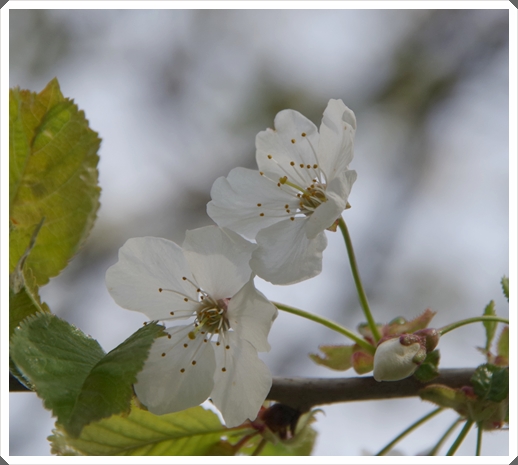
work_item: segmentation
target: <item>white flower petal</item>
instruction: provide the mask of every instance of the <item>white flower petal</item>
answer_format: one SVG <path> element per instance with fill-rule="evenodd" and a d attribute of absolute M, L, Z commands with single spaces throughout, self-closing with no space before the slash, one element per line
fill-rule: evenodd
<path fill-rule="evenodd" d="M 259 352 L 270 351 L 270 346 L 267 339 L 273 320 L 277 317 L 277 308 L 261 293 L 255 287 L 252 278 L 230 301 L 227 312 L 227 317 L 230 323 L 231 328 L 237 333 L 239 337 L 251 343 Z"/>
<path fill-rule="evenodd" d="M 348 169 L 348 165 L 352 161 L 354 148 L 354 138 L 356 127 L 356 121 L 354 113 L 340 100 L 335 100 L 331 99 L 324 113 L 320 129 L 320 138 L 318 148 L 318 154 L 321 160 L 321 167 L 327 177 L 328 182 L 336 176 Z"/>
<path fill-rule="evenodd" d="M 137 376 L 137 382 L 134 387 L 138 398 L 151 412 L 158 415 L 178 411 L 198 405 L 205 401 L 209 397 L 214 385 L 214 375 L 216 364 L 214 350 L 210 342 L 204 342 L 204 335 L 198 333 L 194 341 L 189 338 L 188 333 L 194 329 L 193 325 L 174 327 L 167 330 L 171 337 L 160 337 L 153 343 L 147 360 L 142 371 Z"/>
<path fill-rule="evenodd" d="M 214 377 L 214 386 L 211 396 L 213 403 L 221 412 L 227 427 L 236 427 L 248 419 L 253 420 L 255 419 L 271 387 L 272 377 L 266 365 L 260 360 L 254 347 L 248 342 L 242 339 L 234 332 L 228 332 L 221 345 L 215 349 L 216 353 L 217 366 Z M 224 348 L 228 345 L 228 349 Z"/>
<path fill-rule="evenodd" d="M 357 177 L 356 171 L 348 170 L 341 175 L 332 179 L 327 188 L 326 193 L 327 201 L 321 204 L 312 214 L 308 219 L 306 227 L 306 232 L 309 239 L 315 238 L 317 234 L 331 226 L 341 215 L 346 206 L 349 195 L 353 184 Z"/>
<path fill-rule="evenodd" d="M 307 218 L 295 218 L 294 221 L 288 220 L 283 221 L 260 231 L 256 238 L 259 248 L 254 251 L 250 263 L 253 271 L 262 278 L 274 284 L 291 284 L 311 278 L 319 274 L 322 269 L 322 253 L 327 245 L 327 239 L 324 232 L 319 233 L 314 239 L 308 239 L 305 228 Z"/>
<path fill-rule="evenodd" d="M 257 246 L 247 241 L 232 231 L 222 229 L 216 226 L 209 226 L 187 231 L 185 240 L 183 244 L 184 254 L 197 283 L 213 298 L 218 299 L 232 297 L 250 279 L 251 273 L 249 262 L 252 252 Z"/>
<path fill-rule="evenodd" d="M 286 211 L 285 205 L 294 212 L 300 200 L 292 194 L 287 192 L 284 186 L 278 187 L 277 182 L 260 175 L 259 171 L 242 168 L 233 168 L 227 178 L 221 177 L 214 182 L 211 192 L 212 201 L 207 204 L 207 214 L 221 227 L 228 228 L 253 240 L 258 231 L 278 222 L 290 215 Z"/>
<path fill-rule="evenodd" d="M 413 360 L 415 355 L 420 351 L 420 343 L 416 343 L 406 346 L 400 343 L 399 337 L 395 337 L 382 342 L 377 348 L 374 357 L 373 376 L 376 381 L 397 381 L 411 376 L 419 366 Z"/>
<path fill-rule="evenodd" d="M 170 318 L 170 312 L 174 311 L 177 316 L 183 314 L 189 317 L 198 307 L 196 289 L 190 284 L 182 279 L 182 275 L 192 279 L 181 248 L 173 242 L 164 239 L 151 237 L 129 239 L 119 250 L 119 261 L 108 269 L 106 275 L 106 284 L 109 292 L 119 306 L 124 308 L 144 313 L 151 319 L 161 320 Z M 158 289 L 165 289 L 161 293 Z"/>
<path fill-rule="evenodd" d="M 300 164 L 312 166 L 319 163 L 315 151 L 318 146 L 319 135 L 316 126 L 308 119 L 295 110 L 283 110 L 276 115 L 274 123 L 275 129 L 268 129 L 257 134 L 256 139 L 256 159 L 259 170 L 265 173 L 265 175 L 277 181 L 282 177 L 287 176 L 289 180 L 298 184 L 304 188 L 311 184 L 315 172 L 306 168 L 300 168 Z M 290 163 L 294 161 L 294 167 Z"/>

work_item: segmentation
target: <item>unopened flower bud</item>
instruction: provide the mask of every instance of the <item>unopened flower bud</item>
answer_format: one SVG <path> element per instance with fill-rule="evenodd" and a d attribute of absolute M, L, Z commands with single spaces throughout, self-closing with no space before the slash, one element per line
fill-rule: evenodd
<path fill-rule="evenodd" d="M 374 363 L 373 376 L 376 381 L 395 381 L 403 379 L 412 375 L 426 356 L 426 352 L 419 342 L 411 342 L 411 338 L 405 337 L 410 335 L 403 336 L 389 339 L 381 343 L 377 348 L 374 357 Z M 403 343 L 399 340 L 403 338 Z"/>
<path fill-rule="evenodd" d="M 431 328 L 427 328 L 425 329 L 419 330 L 413 333 L 416 336 L 420 337 L 426 349 L 426 353 L 433 351 L 438 344 L 440 338 L 440 334 L 437 329 Z"/>

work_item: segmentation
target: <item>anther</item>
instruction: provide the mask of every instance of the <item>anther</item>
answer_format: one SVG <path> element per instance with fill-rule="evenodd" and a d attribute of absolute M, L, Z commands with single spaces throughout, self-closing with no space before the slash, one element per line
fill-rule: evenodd
<path fill-rule="evenodd" d="M 295 139 L 291 139 L 292 144 L 295 144 L 296 140 L 295 142 Z"/>
<path fill-rule="evenodd" d="M 226 349 L 230 349 L 230 346 L 228 345 L 225 346 Z"/>
<path fill-rule="evenodd" d="M 312 166 L 308 164 L 306 167 L 308 168 L 306 169 L 310 169 L 311 167 Z"/>
<path fill-rule="evenodd" d="M 161 355 L 162 357 L 166 357 L 164 356 L 167 354 L 163 353 Z"/>
<path fill-rule="evenodd" d="M 184 281 L 188 279 L 184 276 L 183 278 L 182 276 L 182 280 L 184 280 Z"/>
<path fill-rule="evenodd" d="M 193 367 L 195 364 L 196 366 L 196 362 L 194 359 L 192 362 Z"/>
<path fill-rule="evenodd" d="M 171 339 L 172 335 L 171 337 L 171 334 L 169 334 L 167 335 L 168 339 Z"/>
<path fill-rule="evenodd" d="M 182 373 L 186 372 L 185 371 L 185 369 L 183 368 L 179 371 Z"/>
<path fill-rule="evenodd" d="M 304 132 L 302 133 L 301 134 L 302 137 L 306 137 L 306 133 Z"/>
<path fill-rule="evenodd" d="M 187 302 L 188 302 L 188 298 L 184 298 L 184 301 Z"/>
<path fill-rule="evenodd" d="M 318 167 L 318 164 L 314 164 L 313 167 L 315 169 L 319 168 Z"/>
<path fill-rule="evenodd" d="M 263 204 L 259 203 L 258 202 L 257 207 L 261 207 L 262 205 Z"/>
<path fill-rule="evenodd" d="M 290 162 L 290 165 L 293 166 L 295 165 L 295 162 L 291 161 L 293 162 Z"/>
<path fill-rule="evenodd" d="M 268 157 L 267 155 L 268 159 L 272 159 L 272 155 L 268 155 Z"/>
<path fill-rule="evenodd" d="M 172 312 L 171 310 L 170 315 L 172 315 L 173 317 L 174 313 L 173 310 Z"/>
<path fill-rule="evenodd" d="M 164 290 L 161 288 L 159 288 L 158 291 L 161 292 Z"/>
<path fill-rule="evenodd" d="M 263 217 L 264 215 L 264 213 L 260 213 L 260 216 Z"/>
<path fill-rule="evenodd" d="M 294 217 L 290 217 L 290 220 L 293 221 L 296 219 Z"/>
<path fill-rule="evenodd" d="M 259 173 L 262 177 L 264 174 L 264 172 L 260 171 Z"/>
<path fill-rule="evenodd" d="M 195 333 L 192 331 L 188 333 L 188 335 L 189 339 L 194 340 L 195 338 Z"/>
<path fill-rule="evenodd" d="M 189 347 L 188 346 L 187 342 L 186 344 L 185 342 L 183 346 L 185 347 L 183 348 L 185 348 Z"/>
<path fill-rule="evenodd" d="M 226 372 L 226 368 L 224 366 L 221 370 L 222 372 Z"/>
<path fill-rule="evenodd" d="M 304 168 L 304 164 L 301 163 L 300 166 L 300 168 Z"/>

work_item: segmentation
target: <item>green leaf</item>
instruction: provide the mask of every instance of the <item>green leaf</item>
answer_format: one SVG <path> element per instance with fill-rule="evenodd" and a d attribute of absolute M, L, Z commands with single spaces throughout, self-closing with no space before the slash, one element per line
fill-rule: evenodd
<path fill-rule="evenodd" d="M 15 328 L 19 326 L 24 319 L 32 315 L 39 313 L 51 313 L 47 305 L 41 302 L 37 287 L 35 284 L 34 279 L 30 270 L 26 270 L 17 274 L 18 283 L 14 286 L 10 286 L 9 291 L 9 341 L 14 333 Z M 11 374 L 17 378 L 21 383 L 30 389 L 33 389 L 32 383 L 24 377 L 10 356 L 9 367 Z M 16 293 L 13 288 L 17 289 Z"/>
<path fill-rule="evenodd" d="M 439 375 L 438 367 L 440 359 L 440 355 L 439 350 L 435 350 L 428 353 L 424 362 L 420 365 L 416 371 L 413 376 L 417 379 L 422 382 L 428 382 L 435 378 Z"/>
<path fill-rule="evenodd" d="M 84 426 L 89 423 L 121 412 L 130 413 L 130 403 L 133 393 L 132 384 L 136 382 L 138 374 L 143 367 L 154 339 L 165 334 L 162 326 L 152 322 L 141 328 L 121 344 L 101 359 L 92 369 L 83 384 L 69 419 L 65 426 L 68 432 L 73 436 L 78 436 Z"/>
<path fill-rule="evenodd" d="M 99 194 L 97 165 L 100 140 L 95 132 L 90 129 L 84 115 L 71 100 L 63 97 L 57 80 L 53 79 L 41 93 L 37 94 L 26 90 L 10 89 L 9 118 L 10 135 L 9 139 L 10 273 L 12 273 L 29 245 L 35 226 L 46 218 L 33 248 L 26 260 L 26 266 L 32 270 L 37 285 L 41 286 L 62 270 L 84 241 L 93 225 L 99 205 Z"/>
<path fill-rule="evenodd" d="M 109 455 L 132 456 L 159 456 L 176 455 L 185 456 L 204 455 L 210 452 L 213 447 L 220 442 L 222 436 L 229 436 L 237 433 L 242 434 L 239 430 L 233 431 L 226 429 L 220 422 L 216 414 L 201 407 L 195 407 L 180 412 L 158 416 L 134 406 L 128 416 L 115 415 L 88 425 L 84 427 L 79 438 L 70 437 L 65 430 L 58 425 L 49 438 L 51 443 L 52 453 L 59 455 Z"/>
<path fill-rule="evenodd" d="M 70 324 L 49 313 L 37 313 L 26 318 L 14 331 L 10 344 L 10 354 L 19 371 L 36 387 L 37 394 L 44 400 L 45 407 L 52 410 L 59 422 L 66 423 L 72 413 L 76 400 L 84 381 L 91 370 L 104 355 L 103 350 L 95 340 L 89 337 Z"/>
<path fill-rule="evenodd" d="M 475 393 L 482 399 L 494 402 L 500 402 L 507 398 L 509 394 L 509 372 L 508 368 L 502 368 L 492 364 L 485 364 L 478 367 L 472 377 L 471 380 Z"/>
<path fill-rule="evenodd" d="M 485 351 L 487 352 L 489 351 L 496 331 L 497 323 L 496 321 L 484 321 L 483 324 L 485 328 L 486 332 L 486 342 Z M 483 315 L 486 316 L 496 316 L 495 303 L 492 299 L 485 309 Z"/>
<path fill-rule="evenodd" d="M 503 292 L 509 302 L 509 278 L 505 276 L 503 276 L 501 280 L 501 284 L 502 286 Z"/>
<path fill-rule="evenodd" d="M 351 357 L 355 347 L 354 345 L 323 345 L 319 346 L 319 350 L 325 355 L 321 356 L 318 354 L 309 354 L 309 357 L 317 364 L 325 366 L 334 370 L 338 370 L 343 371 L 349 369 L 352 365 Z"/>
<path fill-rule="evenodd" d="M 23 279 L 23 287 L 16 292 L 10 287 L 9 292 L 9 339 L 10 339 L 15 329 L 25 318 L 38 312 L 50 312 L 50 310 L 46 304 L 41 302 L 37 286 L 30 270 L 25 270 L 22 275 Z"/>
<path fill-rule="evenodd" d="M 502 330 L 497 343 L 497 356 L 495 362 L 499 366 L 509 366 L 509 326 L 505 326 Z"/>

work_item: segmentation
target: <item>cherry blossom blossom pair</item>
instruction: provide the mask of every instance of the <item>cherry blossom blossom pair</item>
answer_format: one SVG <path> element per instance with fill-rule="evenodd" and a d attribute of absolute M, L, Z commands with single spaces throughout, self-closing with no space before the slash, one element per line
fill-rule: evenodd
<path fill-rule="evenodd" d="M 347 168 L 352 159 L 356 122 L 354 114 L 341 100 L 329 100 L 319 131 L 313 123 L 295 110 L 283 110 L 275 117 L 275 128 L 260 132 L 256 139 L 256 159 L 259 170 L 236 168 L 213 184 L 207 212 L 218 226 L 210 226 L 187 232 L 182 247 L 168 240 L 150 237 L 129 239 L 119 252 L 119 261 L 107 270 L 106 281 L 109 292 L 120 306 L 146 314 L 150 319 L 164 321 L 191 320 L 185 324 L 173 325 L 166 330 L 167 335 L 156 340 L 135 385 L 135 391 L 140 401 L 153 413 L 161 414 L 178 411 L 198 405 L 210 397 L 230 428 L 255 418 L 271 387 L 271 373 L 257 355 L 270 349 L 267 338 L 278 309 L 254 287 L 253 279 L 256 275 L 275 284 L 291 284 L 316 276 L 322 270 L 322 253 L 327 245 L 325 230 L 332 229 L 348 203 L 348 197 L 357 174 Z"/>

